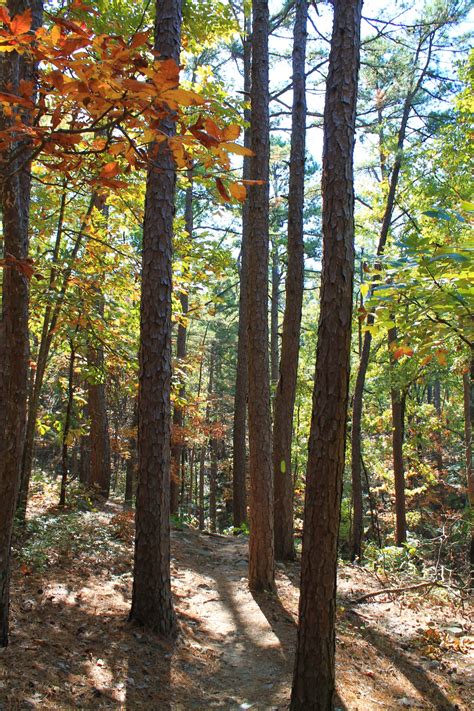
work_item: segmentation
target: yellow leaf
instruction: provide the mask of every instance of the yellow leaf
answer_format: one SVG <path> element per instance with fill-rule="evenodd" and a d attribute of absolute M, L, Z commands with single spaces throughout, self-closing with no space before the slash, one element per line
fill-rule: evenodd
<path fill-rule="evenodd" d="M 61 29 L 59 25 L 55 24 L 52 29 L 50 35 L 50 40 L 53 45 L 57 45 L 58 42 L 61 37 Z"/>
<path fill-rule="evenodd" d="M 172 101 L 181 106 L 196 106 L 205 104 L 205 101 L 202 96 L 194 92 L 180 88 L 166 90 L 160 97 L 165 101 Z"/>
<path fill-rule="evenodd" d="M 227 126 L 222 130 L 222 141 L 233 141 L 239 137 L 241 131 L 241 127 L 236 124 L 231 124 Z"/>
<path fill-rule="evenodd" d="M 233 142 L 221 143 L 221 148 L 228 152 L 229 152 L 244 156 L 253 156 L 254 154 L 252 150 L 246 147 Z"/>
<path fill-rule="evenodd" d="M 447 365 L 447 351 L 444 349 L 438 349 L 435 354 L 437 360 L 440 366 L 445 366 Z"/>
<path fill-rule="evenodd" d="M 230 183 L 228 187 L 229 191 L 233 198 L 234 198 L 241 202 L 245 201 L 247 193 L 245 186 L 239 183 Z"/>

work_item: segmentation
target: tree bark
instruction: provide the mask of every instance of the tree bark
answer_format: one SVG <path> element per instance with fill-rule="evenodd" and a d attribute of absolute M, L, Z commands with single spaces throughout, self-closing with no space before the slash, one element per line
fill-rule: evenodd
<path fill-rule="evenodd" d="M 183 383 L 179 389 L 179 393 L 180 403 L 175 404 L 173 414 L 173 425 L 175 429 L 175 439 L 176 443 L 172 446 L 171 453 L 171 487 L 170 491 L 171 503 L 171 513 L 176 513 L 178 509 L 179 499 L 178 493 L 180 484 L 179 479 L 180 464 L 183 452 L 182 433 L 182 429 L 184 422 L 184 416 L 182 403 L 185 397 L 185 387 Z M 188 178 L 190 182 L 186 190 L 185 199 L 185 229 L 188 234 L 189 239 L 192 239 L 193 233 L 193 189 L 192 170 L 188 170 Z M 187 337 L 187 327 L 179 321 L 177 331 L 176 358 L 179 363 L 186 359 L 187 349 L 186 339 Z M 179 298 L 183 317 L 186 317 L 189 305 L 187 293 L 179 292 Z"/>
<path fill-rule="evenodd" d="M 296 660 L 290 708 L 294 710 L 320 709 L 326 711 L 333 708 L 335 687 L 335 628 L 337 549 L 344 462 L 349 379 L 354 261 L 354 212 L 353 157 L 360 43 L 360 29 L 362 0 L 334 0 L 334 18 L 325 102 L 322 192 L 323 200 L 323 259 L 315 382 L 307 468 L 298 634 Z"/>
<path fill-rule="evenodd" d="M 303 219 L 304 197 L 306 117 L 305 68 L 308 0 L 297 0 L 293 47 L 293 99 L 288 208 L 288 265 L 285 289 L 286 297 L 281 346 L 281 357 L 278 383 L 275 396 L 273 434 L 274 518 L 275 555 L 278 560 L 292 560 L 295 556 L 293 528 L 293 476 L 291 464 L 291 451 L 294 407 L 297 381 L 300 333 L 304 282 L 304 230 Z"/>
<path fill-rule="evenodd" d="M 271 295 L 270 326 L 270 374 L 272 387 L 276 388 L 279 375 L 279 337 L 278 333 L 279 325 L 279 315 L 280 285 L 281 279 L 277 241 L 275 239 L 272 244 L 272 272 Z"/>
<path fill-rule="evenodd" d="M 392 422 L 392 455 L 394 476 L 395 494 L 396 534 L 395 535 L 396 545 L 401 546 L 407 539 L 406 509 L 405 494 L 405 478 L 403 456 L 404 422 L 404 411 L 403 400 L 401 396 L 400 389 L 392 385 L 390 394 L 391 398 Z M 389 347 L 396 343 L 397 336 L 397 332 L 396 328 L 391 328 L 388 333 Z M 391 370 L 396 366 L 390 353 L 391 365 Z"/>
<path fill-rule="evenodd" d="M 136 528 L 133 589 L 130 618 L 165 637 L 174 636 L 176 629 L 170 582 L 170 411 L 171 341 L 172 245 L 176 168 L 169 144 L 165 141 L 151 147 L 146 190 L 143 235 L 141 316 L 140 325 L 138 451 L 138 484 L 136 502 Z M 156 7 L 154 50 L 160 59 L 172 59 L 179 65 L 181 17 L 181 0 L 157 0 Z M 160 128 L 167 136 L 175 134 L 175 120 L 171 113 L 162 120 Z"/>
<path fill-rule="evenodd" d="M 136 433 L 138 422 L 138 412 L 137 401 L 135 398 L 134 402 L 131 426 L 132 432 L 129 438 L 129 453 L 130 455 L 126 463 L 126 472 L 125 487 L 124 504 L 127 508 L 132 505 L 134 494 L 136 477 L 137 457 L 136 446 L 137 448 Z"/>
<path fill-rule="evenodd" d="M 209 475 L 209 528 L 211 532 L 216 532 L 217 514 L 217 492 L 216 488 L 217 484 L 217 444 L 214 436 L 212 433 L 209 439 L 210 464 Z M 210 350 L 209 376 L 207 414 L 207 423 L 211 428 L 213 421 L 213 401 L 215 394 L 215 377 L 216 363 L 215 344 L 213 343 Z"/>
<path fill-rule="evenodd" d="M 106 500 L 109 496 L 111 479 L 111 466 L 110 443 L 105 384 L 104 379 L 105 375 L 104 368 L 104 352 L 102 343 L 93 343 L 93 337 L 89 336 L 89 343 L 87 353 L 87 361 L 90 372 L 88 383 L 88 409 L 90 424 L 90 464 L 88 485 L 94 495 Z M 98 291 L 99 311 L 100 317 L 103 318 L 104 312 L 104 296 Z"/>
<path fill-rule="evenodd" d="M 471 353 L 471 357 L 469 370 L 463 374 L 464 412 L 464 422 L 466 465 L 466 473 L 468 500 L 468 510 L 470 534 L 469 563 L 470 565 L 471 586 L 474 580 L 474 472 L 473 459 L 472 432 L 472 424 L 474 421 L 474 353 Z"/>
<path fill-rule="evenodd" d="M 252 179 L 265 182 L 249 186 L 249 227 L 248 336 L 249 440 L 250 514 L 249 567 L 249 587 L 254 590 L 272 590 L 274 586 L 273 498 L 269 357 L 268 320 L 269 199 L 269 66 L 268 51 L 269 13 L 267 0 L 253 0 L 252 46 L 251 129 L 251 146 L 254 153 L 250 169 Z"/>
<path fill-rule="evenodd" d="M 29 292 L 28 280 L 20 268 L 11 263 L 4 270 L 2 290 L 2 307 L 0 329 L 0 511 L 0 646 L 8 645 L 9 622 L 10 549 L 14 515 L 20 485 L 22 452 L 24 444 L 28 382 L 29 343 L 28 320 Z M 31 179 L 29 159 L 31 147 L 29 139 L 24 138 L 4 150 L 0 153 L 1 200 L 3 227 L 4 256 L 22 262 L 28 258 Z M 0 60 L 0 89 L 13 95 L 18 93 L 21 81 L 36 83 L 36 63 L 25 54 L 20 56 L 15 52 L 3 54 Z M 32 12 L 32 32 L 42 24 L 43 3 L 38 0 L 8 0 L 7 7 L 12 18 L 30 8 Z M 0 117 L 0 130 L 6 130 L 16 117 L 9 118 L 3 113 Z M 27 113 L 23 113 L 24 124 L 30 120 Z"/>
<path fill-rule="evenodd" d="M 61 482 L 59 506 L 65 506 L 66 500 L 66 491 L 68 476 L 68 459 L 69 433 L 71 425 L 72 414 L 74 398 L 74 370 L 76 351 L 74 342 L 71 338 L 70 345 L 70 357 L 68 373 L 68 383 L 67 402 L 62 437 L 61 475 Z"/>
<path fill-rule="evenodd" d="M 242 237 L 240 259 L 240 283 L 237 363 L 234 406 L 233 447 L 233 525 L 238 528 L 247 520 L 247 496 L 246 476 L 247 466 L 246 423 L 248 386 L 247 335 L 248 300 L 248 251 L 249 229 L 249 204 L 247 199 L 242 206 Z M 243 39 L 244 91 L 246 96 L 250 96 L 251 80 L 251 40 L 249 36 L 251 28 L 250 18 L 246 18 L 245 29 L 247 34 Z M 250 158 L 246 155 L 243 159 L 243 179 L 250 179 Z M 251 140 L 249 127 L 244 130 L 244 146 L 250 147 Z M 246 120 L 250 122 L 250 113 L 246 108 L 245 113 Z"/>
<path fill-rule="evenodd" d="M 204 445 L 202 445 L 200 455 L 199 478 L 199 493 L 198 497 L 199 519 L 199 529 L 200 531 L 204 530 L 205 520 L 204 497 L 205 464 L 206 448 Z"/>
<path fill-rule="evenodd" d="M 216 440 L 213 437 L 210 442 L 210 455 L 209 486 L 209 516 L 210 522 L 209 527 L 211 532 L 216 532 L 217 528 L 217 477 L 218 473 Z"/>
<path fill-rule="evenodd" d="M 83 434 L 80 436 L 79 451 L 79 480 L 84 487 L 87 488 L 89 479 L 90 465 L 90 458 L 89 447 L 90 443 L 88 435 Z M 86 422 L 88 418 L 87 407 L 86 405 L 83 412 L 83 416 Z"/>

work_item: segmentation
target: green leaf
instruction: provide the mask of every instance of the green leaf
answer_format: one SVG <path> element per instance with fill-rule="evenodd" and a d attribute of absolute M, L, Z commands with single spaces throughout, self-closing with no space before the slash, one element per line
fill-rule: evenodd
<path fill-rule="evenodd" d="M 448 221 L 452 221 L 452 216 L 448 213 L 446 211 L 439 209 L 435 209 L 437 210 L 429 210 L 422 213 L 423 214 L 429 217 L 431 217 L 436 219 L 440 219 Z"/>

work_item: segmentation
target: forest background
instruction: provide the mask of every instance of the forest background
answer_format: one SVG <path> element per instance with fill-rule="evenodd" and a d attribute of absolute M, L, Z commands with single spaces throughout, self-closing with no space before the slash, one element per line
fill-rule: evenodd
<path fill-rule="evenodd" d="M 3 79 L 2 112 L 3 185 L 21 156 L 15 132 L 23 121 L 31 166 L 28 254 L 13 254 L 4 242 L 2 287 L 5 294 L 6 273 L 15 273 L 29 293 L 28 366 L 23 388 L 27 404 L 27 425 L 1 424 L 22 431 L 19 449 L 8 454 L 22 466 L 17 519 L 26 541 L 22 560 L 28 569 L 47 565 L 50 553 L 38 545 L 35 519 L 27 516 L 28 497 L 55 492 L 64 510 L 93 509 L 110 497 L 133 507 L 136 485 L 141 259 L 148 149 L 162 130 L 150 107 L 158 95 L 179 114 L 179 130 L 170 140 L 177 179 L 173 241 L 171 469 L 170 502 L 173 524 L 232 535 L 249 533 L 246 497 L 253 497 L 246 474 L 245 402 L 254 394 L 248 389 L 245 336 L 249 305 L 245 301 L 246 259 L 242 244 L 252 191 L 249 99 L 250 3 L 183 3 L 181 80 L 168 64 L 152 90 L 137 76 L 152 48 L 153 3 L 130 7 L 122 2 L 47 4 L 38 47 L 42 56 L 38 95 L 31 76 L 14 89 Z M 400 571 L 464 588 L 469 585 L 474 561 L 472 510 L 474 491 L 472 465 L 473 349 L 471 156 L 473 57 L 469 52 L 473 3 L 430 1 L 419 7 L 410 2 L 364 3 L 355 144 L 355 269 L 348 432 L 339 531 L 339 556 L 386 571 Z M 273 455 L 272 469 L 280 508 L 275 513 L 275 547 L 278 560 L 293 560 L 301 545 L 322 264 L 321 166 L 324 103 L 331 32 L 331 2 L 309 6 L 305 84 L 306 148 L 303 219 L 304 268 L 301 329 L 293 338 L 297 348 L 297 381 L 290 415 L 291 449 Z M 288 238 L 295 125 L 292 72 L 295 3 L 271 3 L 270 62 L 269 263 L 266 277 L 269 372 L 275 428 L 278 387 L 288 373 L 282 354 L 285 313 L 292 287 Z M 25 57 L 36 15 L 20 14 L 16 23 L 1 5 L 3 68 L 13 53 Z M 126 85 L 125 95 L 116 91 L 116 78 Z"/>

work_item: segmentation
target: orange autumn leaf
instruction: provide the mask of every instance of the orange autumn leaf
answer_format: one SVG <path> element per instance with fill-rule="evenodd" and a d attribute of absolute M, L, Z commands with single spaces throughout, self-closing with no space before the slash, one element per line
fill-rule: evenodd
<path fill-rule="evenodd" d="M 120 165 L 117 161 L 113 161 L 104 165 L 104 166 L 100 172 L 99 177 L 102 179 L 110 179 L 115 177 L 120 171 Z"/>
<path fill-rule="evenodd" d="M 217 177 L 215 181 L 217 189 L 224 202 L 230 202 L 231 200 L 230 196 L 225 187 L 221 179 Z"/>
<path fill-rule="evenodd" d="M 8 26 L 10 22 L 10 16 L 8 10 L 4 7 L 0 7 L 0 21 Z"/>
<path fill-rule="evenodd" d="M 90 40 L 86 37 L 80 37 L 76 38 L 69 38 L 65 40 L 61 47 L 60 54 L 63 55 L 70 55 L 80 49 L 84 48 L 90 44 Z"/>
<path fill-rule="evenodd" d="M 16 269 L 21 273 L 22 273 L 29 281 L 35 272 L 33 259 L 27 258 L 23 260 L 17 259 L 13 254 L 7 253 L 4 259 L 0 259 L 0 267 L 12 267 Z"/>
<path fill-rule="evenodd" d="M 229 183 L 229 191 L 233 198 L 241 202 L 245 201 L 247 193 L 245 186 L 240 183 Z"/>
<path fill-rule="evenodd" d="M 30 8 L 23 13 L 19 15 L 17 15 L 11 20 L 10 25 L 10 29 L 13 35 L 21 35 L 26 33 L 30 30 L 32 21 L 32 14 Z"/>
<path fill-rule="evenodd" d="M 4 92 L 0 92 L 0 102 L 8 104 L 18 104 L 29 108 L 33 108 L 35 106 L 31 100 L 12 94 Z"/>
<path fill-rule="evenodd" d="M 222 139 L 221 133 L 215 122 L 208 118 L 204 121 L 204 127 L 206 132 L 220 142 Z"/>
<path fill-rule="evenodd" d="M 129 184 L 125 181 L 118 180 L 113 178 L 109 179 L 104 178 L 106 179 L 101 179 L 100 183 L 102 187 L 108 187 L 114 189 L 118 189 L 127 188 Z"/>
<path fill-rule="evenodd" d="M 55 22 L 59 25 L 70 31 L 75 33 L 84 37 L 92 37 L 92 32 L 84 25 L 81 26 L 74 22 L 60 17 L 55 17 Z"/>
<path fill-rule="evenodd" d="M 241 131 L 241 127 L 236 124 L 231 124 L 225 127 L 222 131 L 222 141 L 233 141 L 237 139 L 240 135 Z"/>
<path fill-rule="evenodd" d="M 130 48 L 134 49 L 140 46 L 146 44 L 150 38 L 150 34 L 149 30 L 144 32 L 140 32 L 135 34 L 132 38 L 130 44 Z"/>
<path fill-rule="evenodd" d="M 220 142 L 217 138 L 202 130 L 201 130 L 200 126 L 203 124 L 198 121 L 194 125 L 189 127 L 190 133 L 203 145 L 207 148 L 214 147 L 218 146 Z"/>
<path fill-rule="evenodd" d="M 179 73 L 180 69 L 174 60 L 170 59 L 159 60 L 155 65 L 150 76 L 155 84 L 160 89 L 169 88 L 177 86 L 179 82 Z"/>
<path fill-rule="evenodd" d="M 412 348 L 405 346 L 400 346 L 393 351 L 393 356 L 395 360 L 399 359 L 403 356 L 412 357 L 414 352 Z"/>

